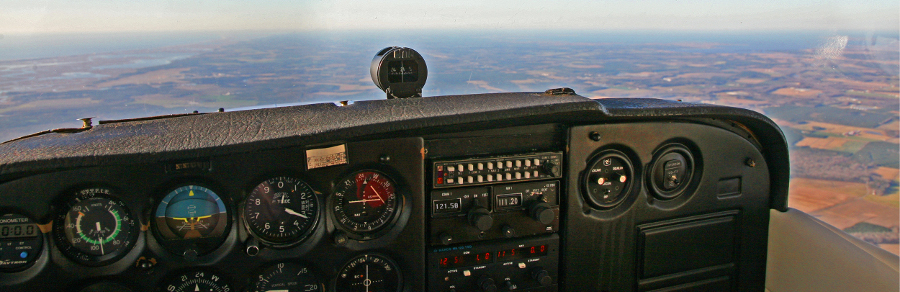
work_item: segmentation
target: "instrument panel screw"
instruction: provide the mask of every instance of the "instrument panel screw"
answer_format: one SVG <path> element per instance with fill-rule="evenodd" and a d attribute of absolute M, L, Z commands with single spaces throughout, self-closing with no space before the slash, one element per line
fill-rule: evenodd
<path fill-rule="evenodd" d="M 601 136 L 599 132 L 594 131 L 589 134 L 589 138 L 594 141 L 599 141 L 601 140 Z"/>
<path fill-rule="evenodd" d="M 138 267 L 145 270 L 154 267 L 157 262 L 155 258 L 147 258 L 142 256 L 137 260 L 136 265 Z"/>
<path fill-rule="evenodd" d="M 333 239 L 335 244 L 339 246 L 345 246 L 349 239 L 347 235 L 340 231 L 336 231 Z"/>
<path fill-rule="evenodd" d="M 756 161 L 751 158 L 747 158 L 745 162 L 746 165 L 750 167 L 755 167 L 756 165 Z"/>

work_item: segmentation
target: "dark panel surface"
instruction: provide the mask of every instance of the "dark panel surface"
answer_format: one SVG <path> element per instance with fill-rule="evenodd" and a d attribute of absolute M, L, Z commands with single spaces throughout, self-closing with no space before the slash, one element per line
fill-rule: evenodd
<path fill-rule="evenodd" d="M 641 255 L 638 226 L 673 220 L 679 220 L 700 214 L 742 210 L 734 219 L 741 227 L 739 240 L 735 242 L 740 252 L 736 255 L 738 276 L 736 284 L 740 291 L 759 291 L 763 288 L 768 219 L 770 180 L 767 166 L 759 163 L 753 168 L 745 164 L 746 159 L 765 161 L 761 152 L 745 138 L 719 128 L 699 124 L 671 122 L 667 123 L 622 123 L 591 126 L 573 127 L 570 132 L 570 147 L 568 165 L 568 186 L 578 186 L 585 176 L 584 171 L 595 155 L 607 149 L 616 149 L 626 154 L 636 169 L 631 191 L 620 205 L 606 209 L 596 208 L 585 202 L 580 187 L 569 187 L 564 219 L 563 239 L 566 253 L 563 262 L 564 291 L 635 291 L 638 287 Z M 692 152 L 697 165 L 693 179 L 683 195 L 669 200 L 659 200 L 648 192 L 648 175 L 645 171 L 658 149 L 673 142 L 686 145 Z M 720 198 L 716 195 L 719 179 L 741 177 L 745 186 L 739 196 Z M 648 287 L 662 287 L 684 283 L 687 279 L 670 278 L 650 282 Z M 699 280 L 720 272 L 714 271 L 708 273 L 702 272 Z M 590 138 L 593 131 L 602 138 L 598 142 Z"/>

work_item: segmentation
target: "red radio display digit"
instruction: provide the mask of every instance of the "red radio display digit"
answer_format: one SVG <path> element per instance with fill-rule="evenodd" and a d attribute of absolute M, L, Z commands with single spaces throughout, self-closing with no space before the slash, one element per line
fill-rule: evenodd
<path fill-rule="evenodd" d="M 538 257 L 547 255 L 547 245 L 541 245 L 539 246 L 534 246 L 511 249 L 499 251 L 497 254 L 497 260 L 504 261 L 514 260 L 519 259 L 525 258 Z"/>

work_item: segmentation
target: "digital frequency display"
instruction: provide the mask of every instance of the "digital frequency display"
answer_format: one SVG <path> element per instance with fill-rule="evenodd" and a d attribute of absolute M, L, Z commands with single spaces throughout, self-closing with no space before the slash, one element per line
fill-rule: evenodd
<path fill-rule="evenodd" d="M 38 232 L 37 227 L 33 224 L 13 224 L 11 225 L 6 225 L 0 226 L 0 239 L 22 238 L 25 237 L 33 237 L 37 236 Z"/>
<path fill-rule="evenodd" d="M 502 261 L 516 260 L 516 259 L 536 257 L 545 256 L 547 255 L 547 249 L 546 245 L 541 245 L 537 246 L 534 246 L 511 249 L 499 251 L 497 254 L 497 260 Z"/>
<path fill-rule="evenodd" d="M 499 195 L 496 198 L 496 204 L 498 208 L 513 208 L 522 206 L 522 194 L 520 193 L 513 194 Z"/>
<path fill-rule="evenodd" d="M 460 204 L 460 199 L 451 199 L 447 200 L 439 200 L 433 201 L 434 207 L 434 213 L 452 213 L 459 212 L 461 207 Z"/>
<path fill-rule="evenodd" d="M 468 266 L 480 265 L 494 262 L 495 259 L 498 261 L 507 261 L 519 259 L 546 256 L 548 252 L 546 245 L 536 245 L 498 251 L 494 258 L 493 252 L 481 253 L 473 253 L 456 256 L 452 256 L 441 258 L 439 264 L 441 268 L 450 269 Z"/>
<path fill-rule="evenodd" d="M 446 257 L 440 259 L 440 267 L 449 269 L 467 266 L 477 265 L 491 263 L 493 262 L 492 252 L 486 252 L 488 253 L 467 254 L 458 256 L 454 256 Z"/>

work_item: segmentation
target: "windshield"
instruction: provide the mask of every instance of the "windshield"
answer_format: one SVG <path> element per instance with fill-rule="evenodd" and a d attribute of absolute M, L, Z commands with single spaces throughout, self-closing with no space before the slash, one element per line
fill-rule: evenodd
<path fill-rule="evenodd" d="M 900 123 L 900 93 L 898 89 L 900 2 L 891 1 L 595 1 L 571 2 L 519 1 L 460 1 L 436 3 L 313 1 L 6 1 L 0 13 L 0 138 L 4 141 L 48 129 L 79 127 L 78 118 L 118 119 L 194 112 L 228 111 L 312 103 L 386 98 L 370 79 L 369 66 L 374 53 L 387 46 L 411 46 L 425 57 L 430 75 L 423 96 L 542 90 L 568 86 L 587 98 L 657 98 L 742 107 L 765 113 L 781 126 L 790 143 L 792 171 L 790 205 L 882 248 L 898 254 L 898 194 Z"/>

